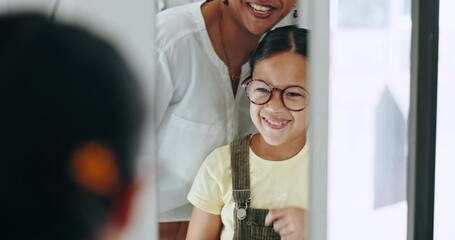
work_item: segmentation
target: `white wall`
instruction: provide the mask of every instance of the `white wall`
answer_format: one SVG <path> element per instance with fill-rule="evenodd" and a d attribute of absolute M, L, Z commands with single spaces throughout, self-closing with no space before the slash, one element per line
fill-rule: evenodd
<path fill-rule="evenodd" d="M 52 7 L 57 0 L 0 0 L 0 14 L 10 14 L 18 11 L 25 10 L 31 10 L 40 12 L 51 15 L 50 14 L 52 9 Z"/>

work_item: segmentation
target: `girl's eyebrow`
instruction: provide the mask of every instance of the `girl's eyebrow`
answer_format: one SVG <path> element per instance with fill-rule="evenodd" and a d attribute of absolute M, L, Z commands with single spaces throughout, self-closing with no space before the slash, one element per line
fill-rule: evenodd
<path fill-rule="evenodd" d="M 303 88 L 304 90 L 308 92 L 308 89 L 305 87 L 299 84 L 293 84 L 289 85 L 285 87 L 281 88 L 282 89 L 289 88 L 287 87 L 297 86 Z M 271 87 L 276 88 L 276 87 L 271 84 L 267 81 L 263 79 L 259 78 L 255 78 L 251 77 L 251 80 L 259 80 L 265 82 L 267 84 Z"/>

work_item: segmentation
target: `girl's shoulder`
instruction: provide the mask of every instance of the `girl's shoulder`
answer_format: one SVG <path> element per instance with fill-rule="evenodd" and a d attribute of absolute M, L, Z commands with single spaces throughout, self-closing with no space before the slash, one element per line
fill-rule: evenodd
<path fill-rule="evenodd" d="M 208 169 L 211 172 L 215 173 L 222 174 L 226 172 L 226 170 L 230 170 L 231 165 L 230 162 L 230 149 L 229 145 L 225 145 L 214 150 L 209 154 L 204 162 L 204 167 Z"/>

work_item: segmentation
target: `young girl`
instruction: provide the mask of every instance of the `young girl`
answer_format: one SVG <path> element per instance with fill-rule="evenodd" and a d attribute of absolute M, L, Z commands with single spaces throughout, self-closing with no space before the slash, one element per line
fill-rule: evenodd
<path fill-rule="evenodd" d="M 229 145 L 217 149 L 210 154 L 201 167 L 187 198 L 194 206 L 187 237 L 187 239 L 239 239 L 303 239 L 305 235 L 305 210 L 308 204 L 307 190 L 308 172 L 308 148 L 306 133 L 308 125 L 308 112 L 309 94 L 307 90 L 307 30 L 292 26 L 274 29 L 266 34 L 250 59 L 252 76 L 242 84 L 250 101 L 250 116 L 259 133 L 236 140 Z"/>

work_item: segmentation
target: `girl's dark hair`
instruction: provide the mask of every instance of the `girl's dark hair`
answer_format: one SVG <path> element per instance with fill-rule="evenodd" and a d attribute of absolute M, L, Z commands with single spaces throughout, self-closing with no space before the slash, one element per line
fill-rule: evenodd
<path fill-rule="evenodd" d="M 290 25 L 288 26 L 280 27 L 270 31 L 266 34 L 257 47 L 255 51 L 251 56 L 249 61 L 251 72 L 254 72 L 255 65 L 257 62 L 270 57 L 277 54 L 285 52 L 294 52 L 304 57 L 308 57 L 307 52 L 307 40 L 308 31 L 307 29 L 299 28 L 295 25 Z"/>

